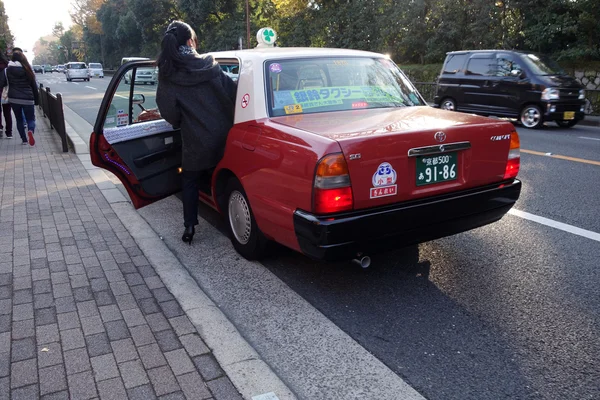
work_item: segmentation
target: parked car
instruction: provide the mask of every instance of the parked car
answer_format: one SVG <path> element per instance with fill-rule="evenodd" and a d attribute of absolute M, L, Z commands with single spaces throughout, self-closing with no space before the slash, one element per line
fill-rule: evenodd
<path fill-rule="evenodd" d="M 153 85 L 157 84 L 158 80 L 158 71 L 156 67 L 152 67 L 150 68 L 137 68 L 135 72 L 135 83 L 140 84 L 149 84 Z M 122 65 L 132 61 L 138 61 L 149 60 L 149 58 L 137 57 L 124 57 L 121 62 L 121 66 Z M 131 78 L 133 72 L 131 69 L 128 74 L 126 74 L 124 82 L 129 85 L 132 79 Z"/>
<path fill-rule="evenodd" d="M 64 65 L 58 65 L 57 68 L 57 72 L 64 73 L 65 73 L 65 69 L 66 70 Z"/>
<path fill-rule="evenodd" d="M 48 72 L 52 73 L 53 71 L 53 69 L 51 65 L 43 65 L 43 67 L 44 73 Z"/>
<path fill-rule="evenodd" d="M 65 76 L 66 74 L 66 80 L 70 82 L 75 79 L 81 79 L 86 81 L 90 80 L 88 72 L 88 69 L 86 64 L 82 62 L 70 62 L 65 65 L 66 69 Z"/>
<path fill-rule="evenodd" d="M 32 65 L 32 68 L 35 73 L 43 73 L 43 69 L 41 65 Z"/>
<path fill-rule="evenodd" d="M 95 77 L 104 78 L 104 74 L 102 64 L 98 63 L 89 63 L 88 68 L 90 77 Z"/>
<path fill-rule="evenodd" d="M 239 65 L 231 65 L 224 63 L 220 64 L 221 68 L 225 73 L 227 75 L 234 81 L 237 81 L 239 77 Z"/>
<path fill-rule="evenodd" d="M 236 64 L 240 67 L 233 128 L 229 132 L 223 157 L 199 193 L 201 200 L 224 216 L 234 248 L 247 259 L 259 258 L 264 254 L 267 242 L 272 240 L 316 259 L 357 259 L 366 267 L 369 254 L 455 234 L 497 221 L 513 206 L 520 194 L 521 182 L 516 178 L 520 165 L 519 136 L 510 122 L 430 108 L 410 81 L 389 58 L 381 54 L 346 49 L 292 48 L 277 47 L 211 53 L 219 63 Z M 122 181 L 135 207 L 140 208 L 180 191 L 181 132 L 161 118 L 155 102 L 155 92 L 135 93 L 121 83 L 132 69 L 151 68 L 153 61 L 138 61 L 121 66 L 108 85 L 90 140 L 91 163 L 113 173 Z"/>
<path fill-rule="evenodd" d="M 585 95 L 583 87 L 573 78 L 569 76 L 553 61 L 545 56 L 529 52 L 502 50 L 481 50 L 448 52 L 438 82 L 438 88 L 434 101 L 436 106 L 444 109 L 519 119 L 523 126 L 530 128 L 541 128 L 545 121 L 555 121 L 560 127 L 572 127 L 585 118 Z"/>

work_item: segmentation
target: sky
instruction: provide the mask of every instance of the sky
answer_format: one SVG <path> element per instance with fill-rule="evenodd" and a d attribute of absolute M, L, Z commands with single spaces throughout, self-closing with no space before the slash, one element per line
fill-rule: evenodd
<path fill-rule="evenodd" d="M 50 35 L 56 22 L 62 22 L 66 31 L 72 24 L 69 14 L 72 0 L 3 0 L 8 18 L 8 22 L 11 32 L 15 38 L 14 45 L 28 51 L 26 54 L 29 60 L 33 59 L 32 49 L 36 41 L 41 37 Z"/>

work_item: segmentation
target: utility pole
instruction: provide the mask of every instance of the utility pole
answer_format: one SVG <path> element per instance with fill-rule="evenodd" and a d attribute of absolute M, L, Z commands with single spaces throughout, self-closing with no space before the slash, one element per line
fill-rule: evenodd
<path fill-rule="evenodd" d="M 250 46 L 250 27 L 249 8 L 249 0 L 246 0 L 246 16 L 247 34 L 247 47 L 249 50 Z"/>

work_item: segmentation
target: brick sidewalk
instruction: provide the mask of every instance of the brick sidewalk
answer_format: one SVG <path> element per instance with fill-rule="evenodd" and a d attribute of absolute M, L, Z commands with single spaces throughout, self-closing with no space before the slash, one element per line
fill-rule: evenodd
<path fill-rule="evenodd" d="M 36 147 L 22 146 L 15 129 L 13 140 L 0 139 L 0 399 L 154 399 L 242 399 L 222 370 L 178 303 L 164 285 L 75 155 L 61 152 L 58 135 L 47 128 L 42 116 L 37 112 Z"/>

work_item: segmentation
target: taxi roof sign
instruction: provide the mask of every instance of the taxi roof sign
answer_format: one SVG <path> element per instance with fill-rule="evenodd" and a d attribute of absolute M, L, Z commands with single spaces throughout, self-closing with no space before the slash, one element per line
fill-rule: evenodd
<path fill-rule="evenodd" d="M 258 31 L 256 36 L 258 44 L 257 46 L 258 48 L 265 47 L 274 47 L 275 42 L 277 38 L 277 34 L 276 34 L 275 30 L 269 27 L 264 27 L 266 28 L 262 28 Z"/>

